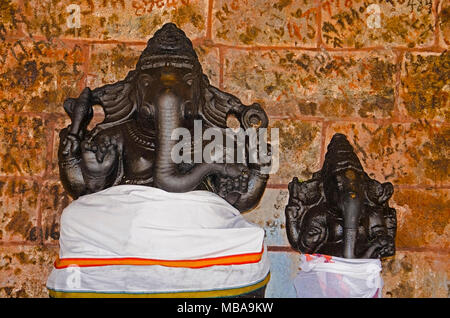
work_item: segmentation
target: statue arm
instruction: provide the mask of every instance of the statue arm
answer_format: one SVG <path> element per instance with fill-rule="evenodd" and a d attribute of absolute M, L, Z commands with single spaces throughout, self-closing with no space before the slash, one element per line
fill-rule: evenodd
<path fill-rule="evenodd" d="M 380 258 L 394 255 L 395 251 L 395 232 L 396 222 L 395 209 L 384 207 L 381 210 L 379 209 L 372 212 L 368 219 L 369 223 L 368 228 L 368 240 L 364 246 L 362 257 L 367 258 Z"/>
<path fill-rule="evenodd" d="M 241 212 L 248 211 L 256 207 L 260 200 L 264 192 L 267 182 L 268 178 L 268 174 L 263 174 L 256 170 L 250 170 L 248 180 L 247 186 L 247 190 L 234 198 L 230 195 L 226 200 L 228 201 Z"/>
<path fill-rule="evenodd" d="M 286 206 L 285 212 L 286 216 L 286 230 L 289 242 L 294 249 L 303 253 L 316 253 L 320 247 L 322 247 L 326 244 L 326 240 L 328 229 L 324 223 L 323 216 L 321 215 L 311 217 L 308 212 L 303 212 L 307 215 L 303 215 L 301 207 L 291 203 Z"/>
<path fill-rule="evenodd" d="M 298 228 L 299 216 L 299 211 L 300 207 L 299 206 L 295 204 L 290 203 L 286 206 L 285 210 L 286 224 L 286 232 L 288 240 L 293 249 L 299 251 L 299 232 Z"/>
<path fill-rule="evenodd" d="M 78 136 L 69 135 L 69 127 L 65 127 L 60 133 L 60 142 L 58 152 L 58 161 L 60 178 L 66 191 L 75 199 L 84 194 L 86 194 L 86 187 L 80 164 L 81 162 L 80 140 Z"/>
<path fill-rule="evenodd" d="M 61 180 L 65 189 L 74 199 L 86 193 L 87 189 L 82 172 L 81 164 L 82 160 L 81 143 L 87 132 L 87 127 L 93 116 L 92 101 L 92 92 L 87 86 L 82 92 L 78 98 L 69 98 L 64 101 L 64 109 L 71 119 L 71 123 L 59 133 L 60 141 L 58 151 L 58 162 Z"/>
<path fill-rule="evenodd" d="M 244 174 L 234 178 L 227 176 L 219 176 L 218 181 L 215 187 L 215 191 L 228 202 L 235 207 L 241 212 L 245 212 L 255 208 L 259 202 L 265 190 L 269 176 L 268 172 L 270 171 L 271 163 L 270 145 L 267 143 L 269 159 L 268 162 L 249 163 L 245 164 L 246 168 Z"/>
<path fill-rule="evenodd" d="M 304 226 L 301 231 L 298 241 L 299 249 L 304 253 L 317 253 L 319 249 L 326 248 L 327 244 L 328 231 L 328 227 L 325 215 L 314 215 L 311 219 L 306 221 L 307 226 Z"/>
<path fill-rule="evenodd" d="M 60 134 L 60 144 L 58 153 L 59 161 L 59 167 L 61 180 L 66 190 L 73 198 L 77 198 L 82 195 L 99 191 L 112 186 L 117 178 L 120 166 L 119 161 L 119 153 L 121 148 L 116 137 L 111 137 L 107 135 L 100 136 L 92 142 L 86 140 L 80 141 L 80 138 L 69 133 L 69 128 L 64 128 Z"/>
<path fill-rule="evenodd" d="M 294 249 L 303 253 L 314 253 L 327 242 L 328 230 L 326 224 L 326 215 L 321 204 L 321 183 L 314 180 L 304 182 L 300 182 L 296 176 L 288 185 L 289 200 L 285 209 L 286 225 L 286 231 L 289 242 Z"/>
<path fill-rule="evenodd" d="M 116 178 L 119 165 L 118 160 L 118 155 L 117 138 L 110 138 L 108 135 L 100 133 L 94 139 L 91 132 L 86 129 L 93 116 L 93 111 L 92 106 L 98 103 L 102 104 L 101 101 L 97 101 L 90 89 L 87 86 L 82 92 L 78 98 L 69 98 L 64 103 L 64 108 L 71 119 L 71 124 L 62 130 L 60 134 L 60 142 L 58 152 L 58 161 L 61 180 L 65 189 L 73 198 L 77 198 L 82 195 L 99 191 L 104 189 L 112 185 Z"/>
<path fill-rule="evenodd" d="M 107 132 L 109 133 L 100 134 L 92 141 L 87 140 L 82 142 L 81 150 L 82 152 L 81 169 L 88 193 L 92 193 L 100 191 L 113 185 L 116 180 L 120 170 L 121 162 L 120 158 L 121 150 L 122 149 L 119 137 L 112 132 Z"/>

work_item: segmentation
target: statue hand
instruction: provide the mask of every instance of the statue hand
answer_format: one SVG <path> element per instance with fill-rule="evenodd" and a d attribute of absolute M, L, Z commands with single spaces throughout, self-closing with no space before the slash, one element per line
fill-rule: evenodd
<path fill-rule="evenodd" d="M 80 142 L 78 136 L 71 134 L 67 134 L 62 140 L 62 147 L 63 147 L 62 151 L 62 155 L 65 157 L 72 157 L 78 153 L 80 148 Z"/>
<path fill-rule="evenodd" d="M 288 204 L 285 209 L 286 227 L 286 232 L 288 240 L 291 245 L 294 249 L 299 251 L 300 238 L 299 227 L 300 215 L 298 206 Z"/>
<path fill-rule="evenodd" d="M 378 236 L 375 240 L 371 242 L 371 244 L 364 254 L 363 257 L 368 258 L 379 258 L 383 257 L 392 256 L 395 252 L 395 248 L 394 243 L 391 237 L 386 235 L 381 235 L 383 236 Z"/>
<path fill-rule="evenodd" d="M 70 98 L 65 100 L 64 104 L 64 108 L 67 113 L 71 119 L 72 122 L 69 128 L 69 134 L 72 134 L 78 136 L 80 132 L 85 129 L 91 120 L 93 116 L 92 101 L 92 94 L 90 89 L 87 86 L 82 92 L 78 98 Z"/>
<path fill-rule="evenodd" d="M 295 205 L 290 205 L 288 204 L 285 209 L 286 218 L 288 222 L 297 222 L 297 219 L 298 221 L 300 215 L 299 212 L 299 207 Z"/>
<path fill-rule="evenodd" d="M 248 174 L 248 168 L 246 165 L 238 163 L 226 163 L 224 164 L 223 165 L 223 175 L 227 177 L 236 178 L 237 178 L 245 174 Z"/>
<path fill-rule="evenodd" d="M 133 85 L 126 83 L 116 83 L 114 84 L 109 84 L 97 89 L 93 90 L 92 93 L 93 100 L 97 103 L 107 108 L 117 106 L 117 103 L 121 100 L 128 97 L 128 95 Z"/>
<path fill-rule="evenodd" d="M 248 186 L 249 174 L 245 172 L 236 177 L 229 177 L 219 176 L 218 181 L 218 193 L 221 197 L 225 198 L 229 193 L 236 192 L 242 194 L 248 192 Z"/>
<path fill-rule="evenodd" d="M 117 167 L 118 157 L 117 144 L 115 140 L 106 136 L 102 141 L 97 144 L 92 142 L 84 141 L 81 143 L 82 157 L 82 165 L 84 170 L 88 175 L 98 177 L 105 177 L 111 174 L 111 172 Z"/>
<path fill-rule="evenodd" d="M 300 183 L 297 177 L 294 177 L 292 181 L 288 184 L 289 198 L 289 205 L 293 205 L 298 207 L 300 204 L 300 194 L 303 194 L 300 184 Z"/>

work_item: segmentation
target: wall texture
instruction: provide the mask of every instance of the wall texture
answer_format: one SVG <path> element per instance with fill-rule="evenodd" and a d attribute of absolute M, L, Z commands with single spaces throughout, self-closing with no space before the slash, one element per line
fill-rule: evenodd
<path fill-rule="evenodd" d="M 265 228 L 272 264 L 272 278 L 267 291 L 267 297 L 295 297 L 292 281 L 298 270 L 298 255 L 290 249 L 285 233 L 284 207 L 287 201 L 287 183 L 295 176 L 305 180 L 321 167 L 327 144 L 335 132 L 345 133 L 356 150 L 367 172 L 381 182 L 390 181 L 396 186 L 391 204 L 398 212 L 397 255 L 383 261 L 384 297 L 448 297 L 450 239 L 449 213 L 450 67 L 450 2 L 442 0 L 134 0 L 1 0 L 0 7 L 0 297 L 46 297 L 45 281 L 58 251 L 59 217 L 62 210 L 70 201 L 58 180 L 57 159 L 58 131 L 69 122 L 61 104 L 65 98 L 77 96 L 85 86 L 95 87 L 122 79 L 134 66 L 149 37 L 165 22 L 174 21 L 193 41 L 206 73 L 213 84 L 238 96 L 245 103 L 260 102 L 270 116 L 270 126 L 280 128 L 281 166 L 277 174 L 272 176 L 260 206 L 244 216 Z M 80 28 L 71 27 L 77 23 L 71 3 L 80 7 Z"/>

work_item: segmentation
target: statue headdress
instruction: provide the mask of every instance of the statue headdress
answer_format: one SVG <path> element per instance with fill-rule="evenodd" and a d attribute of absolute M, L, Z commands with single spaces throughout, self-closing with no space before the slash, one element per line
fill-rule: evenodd
<path fill-rule="evenodd" d="M 141 70 L 145 70 L 151 68 L 161 67 L 171 65 L 182 68 L 194 68 L 201 72 L 201 66 L 199 62 L 198 57 L 193 47 L 192 43 L 186 35 L 181 29 L 177 28 L 175 24 L 171 23 L 167 23 L 162 28 L 155 32 L 154 36 L 148 40 L 146 48 L 142 53 L 138 61 L 136 69 Z"/>
<path fill-rule="evenodd" d="M 345 135 L 337 133 L 332 138 L 328 146 L 322 170 L 326 175 L 333 174 L 345 169 L 351 169 L 361 173 L 365 172 L 364 171 L 359 159 L 355 153 L 353 148 L 347 139 Z"/>

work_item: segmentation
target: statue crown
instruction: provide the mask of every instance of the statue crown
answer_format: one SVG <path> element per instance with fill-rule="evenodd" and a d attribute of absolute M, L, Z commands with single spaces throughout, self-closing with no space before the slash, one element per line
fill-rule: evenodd
<path fill-rule="evenodd" d="M 332 138 L 328 146 L 327 151 L 325 158 L 323 169 L 326 175 L 332 175 L 339 172 L 343 170 L 350 169 L 363 173 L 364 171 L 359 159 L 355 153 L 353 148 L 344 134 L 336 133 Z"/>
<path fill-rule="evenodd" d="M 193 47 L 192 43 L 183 31 L 177 27 L 174 23 L 167 23 L 155 32 L 153 37 L 148 40 L 147 45 L 140 57 L 137 64 L 137 68 L 142 70 L 145 69 L 159 67 L 169 64 L 174 61 L 177 67 L 185 67 L 189 68 L 200 67 L 197 55 Z"/>

